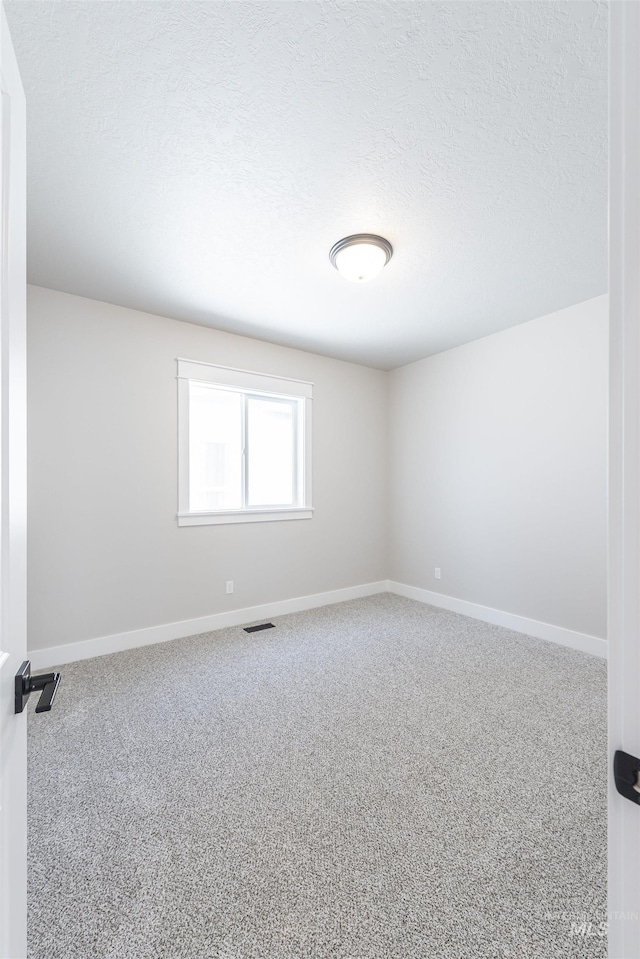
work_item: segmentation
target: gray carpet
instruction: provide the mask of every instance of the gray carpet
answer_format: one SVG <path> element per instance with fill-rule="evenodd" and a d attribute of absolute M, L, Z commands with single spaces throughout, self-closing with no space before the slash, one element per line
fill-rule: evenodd
<path fill-rule="evenodd" d="M 391 595 L 386 594 L 276 619 L 276 629 L 249 635 L 235 628 L 65 666 L 59 695 L 51 714 L 29 716 L 30 959 L 464 959 L 605 957 L 606 943 L 593 933 L 605 910 L 606 834 L 606 666 L 601 660 Z"/>

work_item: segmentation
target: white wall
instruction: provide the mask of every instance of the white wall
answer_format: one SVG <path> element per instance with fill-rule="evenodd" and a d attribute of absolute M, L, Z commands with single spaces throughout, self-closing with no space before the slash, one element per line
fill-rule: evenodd
<path fill-rule="evenodd" d="M 45 289 L 30 286 L 28 305 L 29 459 L 29 647 L 38 649 L 379 580 L 387 575 L 387 373 Z M 313 463 L 314 518 L 309 520 L 185 528 L 177 528 L 176 358 L 180 356 L 314 382 Z M 234 579 L 235 594 L 225 595 L 225 580 Z"/>
<path fill-rule="evenodd" d="M 606 637 L 606 579 L 608 327 L 607 298 L 602 296 L 394 371 L 390 376 L 390 579 L 598 637 Z M 442 580 L 435 580 L 434 567 L 442 568 Z"/>

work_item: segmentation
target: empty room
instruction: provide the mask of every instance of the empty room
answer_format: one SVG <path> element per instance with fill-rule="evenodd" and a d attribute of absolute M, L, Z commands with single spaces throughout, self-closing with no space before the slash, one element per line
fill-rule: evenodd
<path fill-rule="evenodd" d="M 5 959 L 194 959 L 639 959 L 637 862 L 640 789 L 636 580 L 640 538 L 636 428 L 640 422 L 636 222 L 640 181 L 637 79 L 624 44 L 640 37 L 636 3 L 341 0 L 208 0 L 4 0 L 2 5 L 3 161 L 0 628 L 0 955 Z"/>

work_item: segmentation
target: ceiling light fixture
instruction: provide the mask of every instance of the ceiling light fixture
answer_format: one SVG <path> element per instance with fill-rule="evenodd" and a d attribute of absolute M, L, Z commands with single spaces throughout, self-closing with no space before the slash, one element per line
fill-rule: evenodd
<path fill-rule="evenodd" d="M 393 249 L 389 241 L 380 236 L 369 234 L 359 234 L 346 237 L 335 243 L 331 249 L 329 255 L 330 260 L 334 267 L 347 279 L 354 282 L 366 282 L 378 275 L 389 261 L 393 253 Z"/>

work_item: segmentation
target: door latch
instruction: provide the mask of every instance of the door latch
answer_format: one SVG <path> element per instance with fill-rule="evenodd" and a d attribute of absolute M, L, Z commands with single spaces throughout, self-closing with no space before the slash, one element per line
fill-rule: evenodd
<path fill-rule="evenodd" d="M 31 661 L 24 661 L 15 676 L 15 713 L 22 713 L 31 692 L 41 691 L 40 698 L 36 706 L 36 714 L 51 710 L 61 677 L 61 673 L 57 672 L 35 675 L 31 674 Z"/>
<path fill-rule="evenodd" d="M 617 790 L 621 795 L 635 803 L 640 805 L 640 759 L 620 750 L 615 752 L 614 761 L 614 777 Z"/>

